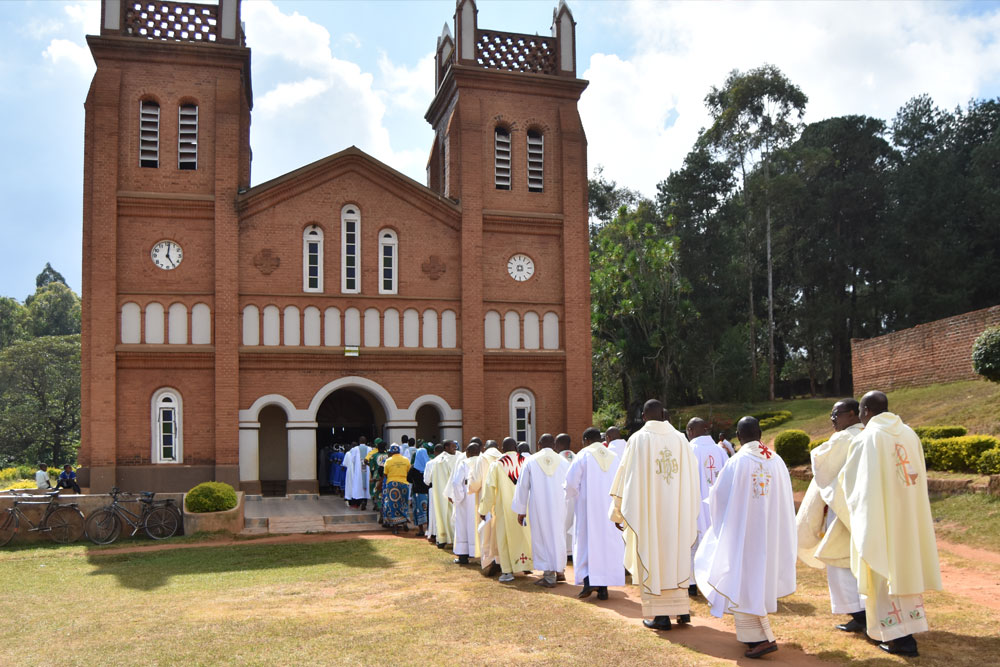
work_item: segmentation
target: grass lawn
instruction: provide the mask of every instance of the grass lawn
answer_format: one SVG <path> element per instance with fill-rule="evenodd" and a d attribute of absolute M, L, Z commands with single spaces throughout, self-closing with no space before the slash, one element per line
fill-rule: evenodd
<path fill-rule="evenodd" d="M 9 640 L 0 645 L 1 664 L 50 664 L 57 654 L 59 664 L 102 665 L 169 664 L 517 664 L 524 663 L 609 665 L 632 664 L 694 665 L 719 663 L 713 650 L 703 653 L 677 643 L 700 632 L 717 643 L 735 642 L 730 617 L 723 621 L 723 631 L 703 626 L 657 635 L 615 612 L 536 588 L 528 577 L 509 588 L 451 563 L 452 556 L 420 540 L 388 538 L 290 544 L 245 543 L 121 553 L 82 546 L 22 546 L 0 552 L 0 603 L 7 611 L 0 620 L 0 630 Z M 799 592 L 783 600 L 771 621 L 781 643 L 834 663 L 907 664 L 885 656 L 865 640 L 833 631 L 824 573 L 799 565 Z M 945 592 L 927 596 L 932 632 L 921 638 L 921 664 L 978 667 L 1000 653 L 996 629 L 1000 614 Z M 691 609 L 697 621 L 709 615 L 700 597 Z M 44 659 L 30 647 L 37 639 L 45 644 Z"/>
<path fill-rule="evenodd" d="M 935 519 L 935 531 L 938 537 L 953 542 L 986 549 L 1000 553 L 1000 497 L 979 493 L 973 494 L 961 494 L 931 499 L 932 512 Z"/>

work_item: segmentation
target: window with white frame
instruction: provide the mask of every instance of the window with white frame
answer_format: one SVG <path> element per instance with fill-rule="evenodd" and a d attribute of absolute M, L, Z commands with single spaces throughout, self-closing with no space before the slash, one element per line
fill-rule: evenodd
<path fill-rule="evenodd" d="M 342 208 L 342 284 L 341 289 L 342 293 L 360 293 L 360 214 L 357 207 L 349 205 Z"/>
<path fill-rule="evenodd" d="M 197 170 L 198 125 L 198 106 L 193 104 L 187 104 L 179 106 L 178 131 L 178 169 L 185 170 Z"/>
<path fill-rule="evenodd" d="M 509 131 L 503 127 L 497 126 L 495 129 L 495 185 L 496 189 L 511 190 L 511 137 Z"/>
<path fill-rule="evenodd" d="M 510 398 L 510 434 L 519 442 L 528 442 L 534 452 L 534 437 L 533 433 L 534 415 L 534 399 L 530 392 L 524 389 L 513 392 Z"/>
<path fill-rule="evenodd" d="M 527 172 L 528 188 L 530 192 L 542 192 L 544 188 L 544 136 L 539 132 L 535 130 L 529 130 L 527 133 Z"/>
<path fill-rule="evenodd" d="M 303 292 L 323 292 L 323 234 L 322 229 L 315 225 L 310 225 L 303 231 Z"/>
<path fill-rule="evenodd" d="M 182 463 L 182 405 L 180 395 L 175 389 L 165 388 L 155 392 L 152 401 L 152 463 Z"/>
<path fill-rule="evenodd" d="M 140 103 L 140 118 L 139 147 L 140 167 L 157 168 L 159 159 L 159 134 L 160 108 L 157 102 L 143 99 Z"/>
<path fill-rule="evenodd" d="M 396 294 L 398 286 L 397 265 L 397 237 L 394 231 L 386 229 L 379 232 L 380 281 L 379 294 Z"/>

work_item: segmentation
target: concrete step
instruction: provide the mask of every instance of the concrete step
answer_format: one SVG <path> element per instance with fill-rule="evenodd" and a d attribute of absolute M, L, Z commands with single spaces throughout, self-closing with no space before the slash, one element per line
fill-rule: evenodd
<path fill-rule="evenodd" d="M 309 533 L 325 532 L 326 526 L 323 516 L 314 515 L 312 516 L 300 516 L 270 517 L 268 520 L 268 532 L 273 534 Z"/>
<path fill-rule="evenodd" d="M 324 522 L 328 525 L 343 525 L 377 523 L 377 514 L 374 512 L 358 512 L 350 514 L 327 515 L 323 516 Z"/>

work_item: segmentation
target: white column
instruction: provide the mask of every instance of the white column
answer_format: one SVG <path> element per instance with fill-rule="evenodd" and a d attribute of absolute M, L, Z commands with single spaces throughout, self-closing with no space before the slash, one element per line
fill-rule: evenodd
<path fill-rule="evenodd" d="M 441 421 L 440 426 L 441 436 L 443 440 L 454 440 L 460 443 L 462 450 L 464 451 L 466 443 L 462 440 L 462 421 Z"/>
<path fill-rule="evenodd" d="M 318 425 L 314 422 L 287 422 L 288 470 L 288 480 L 317 480 L 316 457 L 316 429 Z"/>
<path fill-rule="evenodd" d="M 400 443 L 402 435 L 408 435 L 412 438 L 416 436 L 417 421 L 392 420 L 387 422 L 385 426 L 385 436 L 382 436 L 387 440 L 387 444 L 396 443 Z"/>
<path fill-rule="evenodd" d="M 241 482 L 259 481 L 259 431 L 260 425 L 257 421 L 252 423 L 240 423 L 239 428 L 239 473 Z"/>

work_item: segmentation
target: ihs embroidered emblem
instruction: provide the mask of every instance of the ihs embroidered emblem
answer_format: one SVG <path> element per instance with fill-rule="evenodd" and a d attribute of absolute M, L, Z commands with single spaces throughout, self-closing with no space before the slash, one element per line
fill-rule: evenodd
<path fill-rule="evenodd" d="M 669 449 L 664 449 L 656 460 L 656 473 L 664 478 L 668 485 L 670 484 L 674 475 L 679 471 L 679 463 L 673 456 Z"/>

